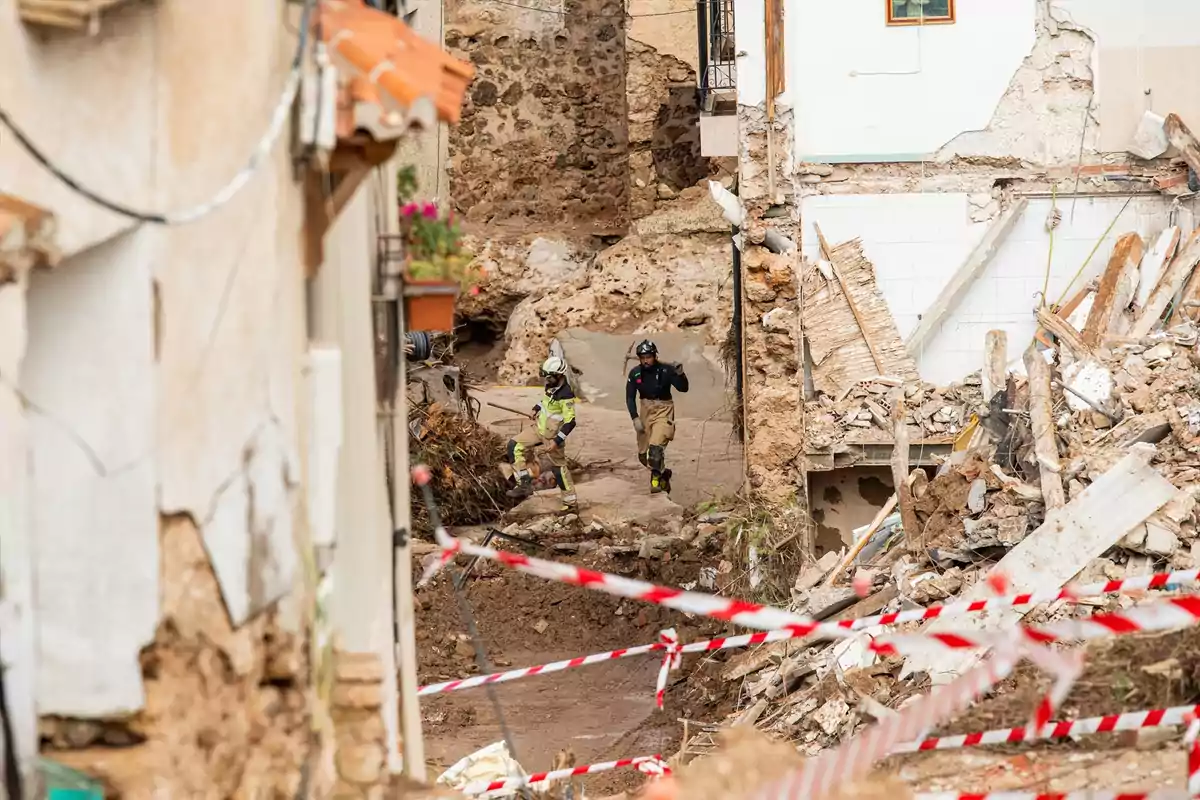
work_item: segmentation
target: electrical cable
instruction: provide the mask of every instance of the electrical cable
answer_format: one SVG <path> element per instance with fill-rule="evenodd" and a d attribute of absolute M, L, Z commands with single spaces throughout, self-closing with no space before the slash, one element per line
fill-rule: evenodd
<path fill-rule="evenodd" d="M 7 688 L 4 681 L 5 667 L 0 663 L 0 735 L 3 739 L 3 750 L 4 786 L 8 797 L 19 799 L 24 797 L 21 772 L 16 750 L 15 736 L 11 719 L 11 713 L 7 701 Z"/>
<path fill-rule="evenodd" d="M 476 662 L 481 674 L 489 674 L 494 671 L 487 658 L 486 651 L 479 633 L 471 607 L 460 584 L 461 575 L 458 569 L 450 567 L 450 582 L 461 616 L 471 638 L 475 655 Z M 519 764 L 515 743 L 505 717 L 494 686 L 486 683 L 485 689 L 494 711 L 501 734 L 511 758 Z M 429 525 L 436 530 L 441 528 L 440 513 L 430 485 L 427 481 L 420 484 L 423 502 L 426 506 L 429 517 Z M 522 786 L 518 791 L 525 800 L 530 800 L 528 787 Z"/>
<path fill-rule="evenodd" d="M 241 170 L 207 201 L 192 207 L 170 212 L 149 212 L 137 210 L 118 201 L 112 200 L 87 187 L 57 166 L 31 139 L 4 108 L 0 107 L 0 124 L 7 128 L 29 155 L 63 184 L 91 202 L 117 214 L 140 222 L 165 225 L 181 225 L 200 219 L 226 204 L 244 188 L 269 155 L 278 140 L 300 87 L 303 59 L 308 41 L 309 21 L 317 0 L 305 0 L 300 27 L 299 38 L 288 76 L 267 128 Z"/>

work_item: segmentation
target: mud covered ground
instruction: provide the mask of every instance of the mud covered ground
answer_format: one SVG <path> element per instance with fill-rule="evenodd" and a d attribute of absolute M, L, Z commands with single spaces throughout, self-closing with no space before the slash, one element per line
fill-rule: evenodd
<path fill-rule="evenodd" d="M 532 771 L 547 768 L 560 748 L 571 747 L 581 764 L 629 756 L 661 753 L 668 758 L 678 750 L 682 735 L 681 718 L 718 722 L 733 710 L 739 685 L 722 681 L 718 676 L 725 654 L 689 656 L 671 678 L 664 710 L 655 709 L 654 694 L 662 657 L 648 654 L 496 685 L 492 687 L 522 764 Z M 734 631 L 732 625 L 562 584 L 551 583 L 480 562 L 464 591 L 494 671 L 538 664 L 657 641 L 660 630 L 673 627 L 685 643 Z M 418 592 L 418 644 L 421 684 L 479 674 L 473 648 L 447 574 Z M 502 737 L 495 710 L 484 687 L 426 698 L 422 705 L 428 758 L 440 768 Z M 703 562 L 589 554 L 572 561 L 583 566 L 676 587 L 697 581 Z M 590 792 L 641 784 L 640 774 L 633 772 L 588 779 Z"/>

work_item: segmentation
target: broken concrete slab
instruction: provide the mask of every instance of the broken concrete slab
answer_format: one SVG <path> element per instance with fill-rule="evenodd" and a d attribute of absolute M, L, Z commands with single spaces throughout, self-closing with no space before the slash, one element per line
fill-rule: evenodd
<path fill-rule="evenodd" d="M 1131 530 L 1169 502 L 1178 491 L 1148 463 L 1156 451 L 1152 445 L 1138 444 L 1131 447 L 1129 453 L 1067 505 L 1047 514 L 1046 521 L 1005 556 L 994 569 L 1008 579 L 1012 592 L 1039 590 L 1062 586 Z M 978 658 L 978 654 L 958 651 L 934 651 L 907 659 L 902 676 L 918 672 L 927 672 L 935 684 L 946 683 L 965 670 Z M 925 631 L 970 630 L 995 630 L 1016 624 L 1026 611 L 1009 607 L 973 616 L 934 621 Z M 987 582 L 980 582 L 960 596 L 960 600 L 969 601 L 988 597 L 992 591 Z"/>
<path fill-rule="evenodd" d="M 832 570 L 837 566 L 841 559 L 841 553 L 837 551 L 830 551 L 820 558 L 815 564 L 804 569 L 796 579 L 793 589 L 798 592 L 805 592 L 814 587 Z"/>

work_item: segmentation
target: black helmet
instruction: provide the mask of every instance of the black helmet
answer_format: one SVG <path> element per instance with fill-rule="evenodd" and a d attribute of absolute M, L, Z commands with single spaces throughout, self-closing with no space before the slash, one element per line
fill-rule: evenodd
<path fill-rule="evenodd" d="M 641 341 L 636 348 L 636 354 L 639 358 L 647 356 L 657 356 L 658 351 L 656 345 L 651 341 L 647 339 Z"/>

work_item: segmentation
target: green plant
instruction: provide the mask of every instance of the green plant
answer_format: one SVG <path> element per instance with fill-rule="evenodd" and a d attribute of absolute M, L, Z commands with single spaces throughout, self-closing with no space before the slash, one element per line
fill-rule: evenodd
<path fill-rule="evenodd" d="M 397 170 L 397 192 L 399 203 L 402 206 L 412 201 L 418 190 L 418 182 L 415 165 L 407 165 Z"/>
<path fill-rule="evenodd" d="M 473 266 L 473 258 L 461 247 L 461 233 L 451 211 L 442 216 L 435 203 L 424 203 L 408 202 L 400 210 L 400 227 L 404 236 L 409 259 L 406 271 L 410 280 L 438 281 L 455 281 L 464 290 L 472 289 L 479 278 L 478 270 Z"/>

